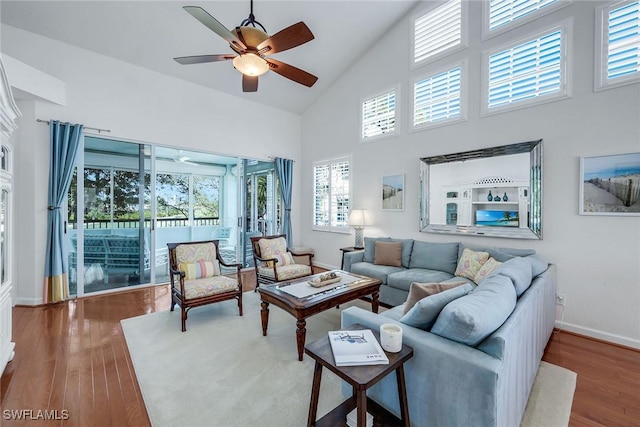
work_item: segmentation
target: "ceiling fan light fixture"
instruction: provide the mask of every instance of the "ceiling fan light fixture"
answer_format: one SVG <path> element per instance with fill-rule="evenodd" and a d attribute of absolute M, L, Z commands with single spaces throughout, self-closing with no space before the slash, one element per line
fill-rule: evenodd
<path fill-rule="evenodd" d="M 269 65 L 264 59 L 257 55 L 252 53 L 247 53 L 240 55 L 236 56 L 233 60 L 233 66 L 240 72 L 245 75 L 253 77 L 262 75 L 266 73 L 269 69 Z"/>

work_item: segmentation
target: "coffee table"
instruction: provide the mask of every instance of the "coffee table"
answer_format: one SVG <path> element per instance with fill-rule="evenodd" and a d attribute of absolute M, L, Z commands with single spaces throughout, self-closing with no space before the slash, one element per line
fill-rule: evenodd
<path fill-rule="evenodd" d="M 296 337 L 299 362 L 303 360 L 306 331 L 306 318 L 350 301 L 369 295 L 371 296 L 372 311 L 377 314 L 379 306 L 378 299 L 381 280 L 338 270 L 333 271 L 344 279 L 340 282 L 323 287 L 308 289 L 312 294 L 305 296 L 295 296 L 305 293 L 304 288 L 308 281 L 321 275 L 316 275 L 268 285 L 261 285 L 258 289 L 261 299 L 261 316 L 263 336 L 267 335 L 269 312 L 269 305 L 273 304 L 289 313 L 296 318 Z"/>

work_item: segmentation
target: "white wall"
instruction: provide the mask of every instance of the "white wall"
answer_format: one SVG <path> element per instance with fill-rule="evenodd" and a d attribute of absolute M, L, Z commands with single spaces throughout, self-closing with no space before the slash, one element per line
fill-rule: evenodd
<path fill-rule="evenodd" d="M 390 236 L 438 242 L 459 241 L 479 244 L 534 248 L 558 266 L 558 292 L 567 294 L 563 327 L 584 334 L 634 347 L 640 348 L 640 217 L 578 216 L 579 158 L 585 156 L 640 151 L 640 83 L 595 93 L 593 89 L 595 8 L 602 2 L 576 1 L 564 9 L 486 41 L 481 41 L 481 2 L 470 2 L 470 35 L 468 48 L 433 64 L 436 68 L 466 58 L 469 66 L 468 121 L 418 132 L 409 132 L 411 80 L 427 71 L 430 65 L 413 70 L 409 68 L 410 30 L 409 16 L 402 20 L 349 70 L 313 105 L 302 116 L 303 149 L 302 240 L 316 251 L 316 262 L 329 266 L 340 266 L 340 247 L 353 246 L 353 235 L 312 231 L 312 162 L 347 154 L 352 156 L 353 205 L 366 207 L 376 225 L 365 228 L 365 236 Z M 429 156 L 539 139 L 544 138 L 544 162 L 543 241 L 532 241 L 419 233 L 418 228 L 419 157 Z M 483 51 L 526 36 L 568 17 L 573 17 L 572 58 L 572 98 L 482 118 L 480 116 L 481 59 Z M 358 128 L 361 99 L 400 85 L 400 135 L 360 145 Z M 405 211 L 400 212 L 381 211 L 381 176 L 406 173 Z"/>
<path fill-rule="evenodd" d="M 147 143 L 185 147 L 194 150 L 266 160 L 271 155 L 297 160 L 294 178 L 299 172 L 301 120 L 298 115 L 261 105 L 157 73 L 11 27 L 2 25 L 2 52 L 65 83 L 66 87 L 66 106 L 61 106 L 39 100 L 27 100 L 19 103 L 23 116 L 14 137 L 17 164 L 15 193 L 17 197 L 16 235 L 16 293 L 14 302 L 18 304 L 37 304 L 42 302 L 42 288 L 44 269 L 44 244 L 46 237 L 49 129 L 45 124 L 37 123 L 36 119 L 57 119 L 111 130 L 110 137 Z M 292 220 L 295 240 L 299 240 L 299 216 L 300 186 L 294 185 Z"/>

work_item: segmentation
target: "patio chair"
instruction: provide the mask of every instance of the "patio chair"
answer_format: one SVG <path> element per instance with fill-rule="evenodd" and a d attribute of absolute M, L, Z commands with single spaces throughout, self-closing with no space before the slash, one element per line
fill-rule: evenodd
<path fill-rule="evenodd" d="M 287 246 L 285 235 L 280 235 L 251 237 L 252 250 L 256 275 L 256 289 L 262 284 L 268 284 L 296 278 L 308 276 L 312 274 L 312 261 L 313 253 L 299 253 L 291 251 Z"/>
<path fill-rule="evenodd" d="M 186 331 L 187 312 L 192 308 L 225 300 L 237 299 L 238 303 L 239 315 L 243 316 L 242 299 L 242 283 L 240 271 L 241 264 L 227 264 L 219 254 L 217 240 L 176 243 L 167 243 L 169 254 L 171 293 L 171 312 L 176 304 L 180 305 L 182 314 L 182 332 Z M 236 269 L 236 273 L 231 275 L 221 275 L 221 266 Z"/>

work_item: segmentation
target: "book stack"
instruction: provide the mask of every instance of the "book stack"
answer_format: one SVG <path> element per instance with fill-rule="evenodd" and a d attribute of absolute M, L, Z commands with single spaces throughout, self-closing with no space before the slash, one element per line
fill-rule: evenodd
<path fill-rule="evenodd" d="M 350 427 L 357 427 L 357 408 L 354 408 L 347 416 L 347 426 Z M 372 415 L 367 412 L 366 415 L 366 427 L 372 427 L 373 425 L 373 415 Z"/>
<path fill-rule="evenodd" d="M 389 364 L 389 360 L 371 330 L 365 329 L 363 330 L 352 330 L 330 331 L 328 333 L 331 346 L 336 366 L 351 366 L 366 365 Z"/>

